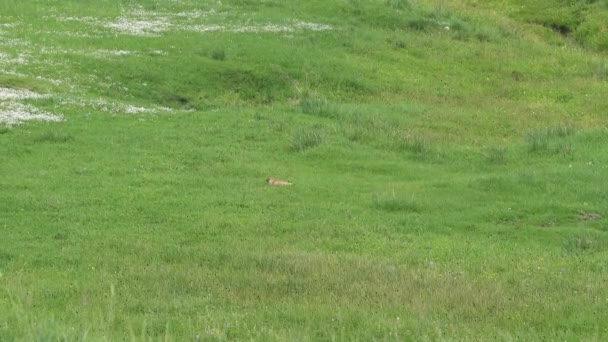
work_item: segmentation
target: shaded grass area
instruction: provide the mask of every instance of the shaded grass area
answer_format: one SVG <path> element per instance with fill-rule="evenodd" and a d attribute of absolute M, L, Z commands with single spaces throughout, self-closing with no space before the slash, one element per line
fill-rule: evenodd
<path fill-rule="evenodd" d="M 29 123 L 18 127 L 0 127 L 0 340 L 162 340 L 330 340 L 480 340 L 605 339 L 607 267 L 606 117 L 604 56 L 586 49 L 550 28 L 520 23 L 509 7 L 492 2 L 498 12 L 490 13 L 472 1 L 446 3 L 402 1 L 314 1 L 300 2 L 227 0 L 218 10 L 228 22 L 281 23 L 284 16 L 330 24 L 332 31 L 241 34 L 233 32 L 202 33 L 167 31 L 153 37 L 118 35 L 76 20 L 64 25 L 47 13 L 114 19 L 128 6 L 115 1 L 2 2 L 2 23 L 20 20 L 25 12 L 37 15 L 37 24 L 1 28 L 4 34 L 28 40 L 29 63 L 7 64 L 7 73 L 0 76 L 0 86 L 49 94 L 52 98 L 24 101 L 67 118 L 60 124 Z M 98 100 L 145 106 L 168 106 L 172 112 L 110 113 L 76 102 Z M 211 9 L 209 3 L 141 1 L 142 9 L 163 13 Z M 293 180 L 296 187 L 269 188 L 263 180 L 270 176 Z M 96 28 L 95 37 L 75 37 L 58 34 Z M 98 50 L 129 50 L 135 53 L 99 57 Z M 19 54 L 22 47 L 6 45 L 6 53 Z"/>

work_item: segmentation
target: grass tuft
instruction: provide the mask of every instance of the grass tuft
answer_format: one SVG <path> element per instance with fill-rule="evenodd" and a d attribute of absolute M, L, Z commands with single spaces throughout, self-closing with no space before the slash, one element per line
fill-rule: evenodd
<path fill-rule="evenodd" d="M 407 9 L 411 9 L 412 7 L 412 2 L 409 0 L 385 0 L 385 4 L 391 8 L 401 10 Z"/>
<path fill-rule="evenodd" d="M 226 54 L 224 49 L 216 49 L 211 52 L 211 58 L 214 60 L 220 61 L 224 61 L 226 58 Z"/>
<path fill-rule="evenodd" d="M 294 133 L 291 139 L 291 145 L 290 150 L 298 152 L 303 151 L 317 146 L 323 143 L 324 140 L 323 135 L 319 129 L 301 129 Z"/>
<path fill-rule="evenodd" d="M 396 144 L 397 150 L 412 153 L 417 156 L 424 156 L 429 154 L 432 150 L 429 138 L 419 134 L 408 135 L 404 137 L 398 134 L 396 139 L 398 144 Z"/>
<path fill-rule="evenodd" d="M 323 117 L 327 117 L 333 115 L 333 109 L 330 105 L 328 101 L 319 96 L 320 95 L 308 93 L 301 98 L 299 102 L 299 108 L 303 113 Z"/>
<path fill-rule="evenodd" d="M 549 137 L 543 132 L 531 132 L 526 135 L 525 138 L 529 152 L 534 153 L 545 152 L 549 150 Z"/>
<path fill-rule="evenodd" d="M 73 136 L 69 134 L 64 134 L 53 132 L 48 131 L 41 134 L 34 139 L 35 142 L 40 143 L 66 143 L 74 140 Z"/>
<path fill-rule="evenodd" d="M 505 164 L 507 161 L 507 149 L 503 147 L 492 147 L 487 149 L 485 155 L 488 161 L 493 164 Z"/>
<path fill-rule="evenodd" d="M 574 135 L 576 131 L 572 126 L 557 126 L 541 130 L 530 132 L 525 136 L 528 151 L 532 153 L 558 153 L 564 151 L 568 153 L 574 152 L 572 147 L 561 148 L 565 144 L 559 144 L 554 146 L 553 142 Z"/>
<path fill-rule="evenodd" d="M 608 62 L 606 61 L 599 61 L 592 64 L 592 72 L 594 77 L 600 80 L 608 80 Z"/>
<path fill-rule="evenodd" d="M 387 196 L 386 194 L 374 196 L 373 203 L 374 207 L 381 210 L 389 212 L 402 212 L 417 213 L 421 212 L 422 208 L 419 202 L 416 201 L 413 196 L 409 198 L 403 197 L 399 197 L 393 192 Z"/>
<path fill-rule="evenodd" d="M 587 252 L 598 249 L 601 247 L 599 243 L 596 238 L 589 234 L 582 234 L 568 240 L 566 244 L 566 249 L 572 252 Z"/>

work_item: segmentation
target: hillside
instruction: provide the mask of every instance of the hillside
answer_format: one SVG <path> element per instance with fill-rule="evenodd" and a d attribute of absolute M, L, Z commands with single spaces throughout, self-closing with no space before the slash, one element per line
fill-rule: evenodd
<path fill-rule="evenodd" d="M 355 0 L 295 1 L 269 0 L 173 1 L 3 0 L 0 7 L 0 271 L 0 340 L 431 340 L 606 340 L 608 312 L 608 225 L 608 153 L 608 1 Z M 264 183 L 267 176 L 291 180 L 294 187 L 275 188 Z"/>

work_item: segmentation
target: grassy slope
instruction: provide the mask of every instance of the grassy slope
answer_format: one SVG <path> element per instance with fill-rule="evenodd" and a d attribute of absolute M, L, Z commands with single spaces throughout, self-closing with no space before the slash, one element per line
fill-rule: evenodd
<path fill-rule="evenodd" d="M 13 72 L 0 75 L 0 85 L 53 94 L 55 98 L 30 101 L 43 109 L 67 116 L 62 124 L 32 123 L 0 131 L 0 284 L 0 339 L 166 338 L 177 340 L 194 338 L 319 339 L 605 339 L 608 301 L 606 214 L 607 205 L 606 102 L 608 71 L 604 52 L 559 34 L 499 2 L 407 5 L 404 1 L 263 1 L 225 1 L 220 8 L 216 3 L 144 1 L 145 9 L 168 13 L 213 8 L 224 15 L 207 18 L 204 23 L 283 23 L 286 17 L 333 25 L 332 31 L 283 33 L 204 33 L 165 32 L 158 37 L 115 36 L 103 30 L 97 37 L 73 37 L 60 33 L 92 30 L 85 22 L 53 20 L 53 16 L 92 16 L 110 21 L 133 4 L 110 1 L 56 1 L 2 2 L 0 23 L 22 22 L 17 28 L 4 28 L 4 36 L 31 41 L 28 46 L 2 46 L 6 54 L 29 53 L 29 64 L 11 65 Z M 172 107 L 172 113 L 122 115 L 66 101 L 60 99 L 105 100 L 134 105 Z M 268 188 L 263 181 L 269 175 L 293 180 L 297 186 L 287 189 Z M 136 55 L 101 57 L 83 54 L 98 49 L 139 51 Z M 599 2 L 592 4 L 594 16 L 605 15 Z M 58 85 L 35 78 L 39 76 L 65 81 Z"/>

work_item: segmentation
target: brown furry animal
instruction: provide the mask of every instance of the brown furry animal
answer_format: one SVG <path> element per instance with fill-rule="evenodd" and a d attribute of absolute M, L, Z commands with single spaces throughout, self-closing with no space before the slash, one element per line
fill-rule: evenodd
<path fill-rule="evenodd" d="M 290 186 L 294 184 L 288 181 L 280 180 L 272 178 L 267 178 L 266 181 L 269 185 L 278 186 Z"/>

